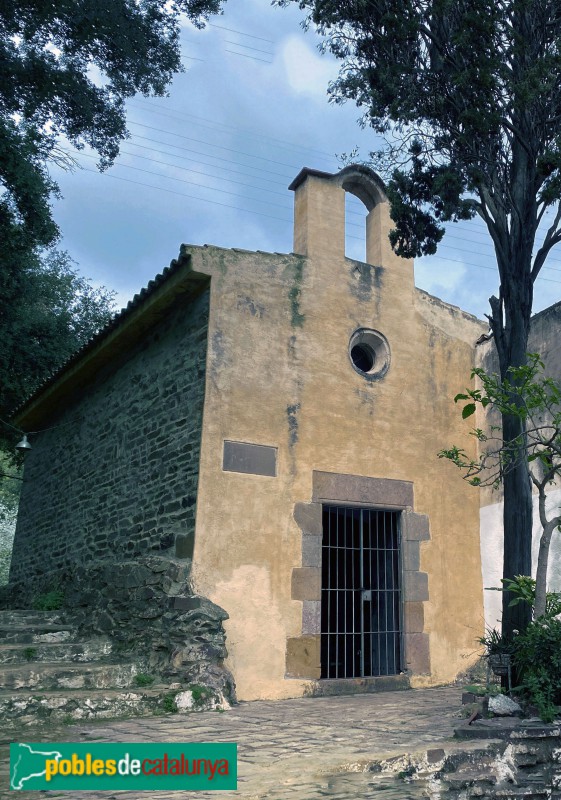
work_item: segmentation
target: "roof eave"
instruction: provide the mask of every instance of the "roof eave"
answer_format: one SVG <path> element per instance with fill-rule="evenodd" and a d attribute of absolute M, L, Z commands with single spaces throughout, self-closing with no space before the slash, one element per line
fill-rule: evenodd
<path fill-rule="evenodd" d="M 102 368 L 133 345 L 164 316 L 170 306 L 181 298 L 191 301 L 209 285 L 211 276 L 192 271 L 190 256 L 181 259 L 177 269 L 139 303 L 130 305 L 123 313 L 120 323 L 101 332 L 31 397 L 13 418 L 14 424 L 26 432 L 32 432 L 69 404 L 84 387 L 92 383 Z"/>

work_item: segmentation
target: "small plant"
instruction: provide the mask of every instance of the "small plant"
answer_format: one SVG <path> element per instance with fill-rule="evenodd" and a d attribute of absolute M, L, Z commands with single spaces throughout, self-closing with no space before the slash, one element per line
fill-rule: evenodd
<path fill-rule="evenodd" d="M 508 606 L 515 606 L 522 602 L 527 603 L 532 609 L 532 613 L 535 618 L 536 588 L 536 581 L 529 576 L 523 576 L 519 575 L 512 579 L 500 579 L 504 587 L 498 591 L 509 591 L 513 597 Z M 561 593 L 546 591 L 545 609 L 543 617 L 552 618 L 561 614 Z"/>
<path fill-rule="evenodd" d="M 207 688 L 196 684 L 190 684 L 187 688 L 192 694 L 194 703 L 199 704 L 203 702 L 208 698 L 209 692 Z"/>
<path fill-rule="evenodd" d="M 487 649 L 486 656 L 491 659 L 493 653 L 507 653 L 512 659 L 515 672 L 519 677 L 520 685 L 515 688 L 535 707 L 542 721 L 549 723 L 555 719 L 557 712 L 556 704 L 561 703 L 561 620 L 557 619 L 561 612 L 561 593 L 547 592 L 545 598 L 545 612 L 536 618 L 520 633 L 515 630 L 515 635 L 509 643 L 495 629 L 479 640 Z M 528 576 L 517 576 L 513 579 L 502 579 L 502 591 L 509 591 L 512 597 L 509 606 L 525 603 L 530 606 L 535 618 L 536 594 L 536 581 Z"/>
<path fill-rule="evenodd" d="M 34 660 L 37 654 L 37 649 L 34 647 L 26 647 L 23 651 L 23 656 L 25 660 L 29 662 L 30 661 Z"/>
<path fill-rule="evenodd" d="M 488 658 L 493 656 L 506 655 L 511 655 L 513 648 L 513 642 L 511 638 L 506 637 L 496 629 L 487 629 L 486 636 L 479 637 L 478 641 L 484 646 L 486 651 L 484 657 Z"/>
<path fill-rule="evenodd" d="M 163 697 L 163 703 L 162 705 L 164 712 L 174 714 L 178 712 L 175 693 L 169 692 L 171 693 L 166 693 Z"/>
<path fill-rule="evenodd" d="M 462 705 L 457 714 L 458 717 L 468 719 L 476 712 L 481 713 L 481 705 L 476 702 Z"/>
<path fill-rule="evenodd" d="M 503 692 L 502 688 L 495 684 L 485 685 L 476 684 L 472 685 L 467 685 L 463 687 L 463 691 L 470 693 L 478 697 L 493 696 L 504 693 Z"/>
<path fill-rule="evenodd" d="M 402 780 L 406 781 L 414 775 L 416 771 L 414 766 L 410 766 L 405 769 L 405 770 L 398 772 L 397 777 Z"/>
<path fill-rule="evenodd" d="M 134 676 L 133 680 L 133 684 L 138 687 L 145 687 L 150 686 L 155 682 L 155 677 L 149 674 L 145 673 L 139 673 Z"/>
<path fill-rule="evenodd" d="M 76 720 L 69 714 L 67 714 L 62 717 L 61 721 L 62 725 L 67 726 L 73 724 Z"/>
<path fill-rule="evenodd" d="M 64 601 L 64 591 L 59 587 L 55 587 L 47 592 L 37 595 L 33 599 L 32 604 L 33 610 L 44 611 L 52 611 L 62 608 Z"/>
<path fill-rule="evenodd" d="M 517 688 L 526 693 L 530 702 L 537 707 L 540 718 L 545 722 L 550 723 L 556 718 L 557 712 L 556 704 L 561 704 L 561 621 L 555 618 L 541 617 L 529 624 L 525 630 L 515 638 L 514 661 L 522 677 L 521 685 Z"/>

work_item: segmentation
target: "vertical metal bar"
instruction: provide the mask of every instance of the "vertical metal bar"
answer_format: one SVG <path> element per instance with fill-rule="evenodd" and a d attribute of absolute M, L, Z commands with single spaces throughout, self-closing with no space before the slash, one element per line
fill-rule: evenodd
<path fill-rule="evenodd" d="M 327 551 L 327 560 L 328 558 L 326 597 L 327 609 L 326 613 L 327 627 L 326 633 L 327 639 L 327 662 L 325 671 L 327 679 L 331 676 L 330 673 L 331 668 L 330 657 L 331 635 L 332 624 L 331 617 L 331 560 L 332 554 L 331 541 L 331 520 L 332 518 L 331 509 L 327 509 L 328 524 Z"/>
<path fill-rule="evenodd" d="M 336 648 L 335 677 L 339 677 L 338 672 L 339 674 L 339 552 L 338 548 L 339 542 L 339 516 L 338 509 L 335 509 L 336 517 L 336 548 L 335 552 L 336 562 L 336 619 L 335 630 L 336 634 L 335 639 Z"/>
<path fill-rule="evenodd" d="M 397 519 L 397 544 L 398 548 L 397 555 L 398 560 L 397 565 L 398 595 L 398 616 L 399 630 L 398 634 L 399 660 L 397 667 L 400 672 L 406 667 L 403 658 L 403 607 L 401 587 L 402 587 L 403 565 L 403 556 L 401 544 L 401 513 Z"/>
<path fill-rule="evenodd" d="M 373 530 L 373 519 L 376 520 L 375 512 L 369 511 L 369 518 L 370 545 L 369 554 L 369 587 L 371 600 L 370 605 L 369 630 L 370 634 L 370 676 L 374 674 L 374 656 L 375 644 L 374 646 L 375 637 L 373 620 L 374 610 L 374 605 L 373 590 L 374 586 L 373 575 L 374 549 Z"/>
<path fill-rule="evenodd" d="M 343 632 L 344 630 L 343 641 L 344 645 L 343 650 L 343 677 L 348 678 L 347 665 L 348 636 L 347 627 L 347 619 L 346 615 L 347 611 L 347 582 L 346 578 L 347 560 L 347 546 L 348 524 L 348 509 L 345 508 L 344 513 L 343 536 L 343 608 Z"/>
<path fill-rule="evenodd" d="M 380 675 L 380 513 L 378 510 L 376 513 L 376 675 Z"/>
<path fill-rule="evenodd" d="M 360 573 L 360 580 L 361 588 L 364 587 L 364 542 L 363 517 L 364 511 L 362 508 L 359 513 L 359 523 Z M 364 677 L 364 603 L 361 590 L 359 599 L 360 605 L 360 643 L 361 648 L 360 655 L 360 675 Z"/>
<path fill-rule="evenodd" d="M 392 547 L 391 570 L 392 582 L 392 589 L 391 598 L 392 602 L 391 609 L 391 620 L 392 632 L 391 636 L 392 654 L 392 663 L 391 661 L 393 675 L 396 671 L 395 665 L 396 663 L 395 654 L 395 631 L 396 627 L 395 620 L 395 592 L 396 588 L 395 583 L 395 547 L 396 543 L 395 538 L 395 515 L 392 511 L 392 539 L 391 543 Z"/>
<path fill-rule="evenodd" d="M 383 521 L 384 531 L 383 544 L 384 548 L 383 553 L 383 569 L 384 591 L 384 631 L 383 635 L 384 639 L 384 674 L 388 674 L 388 611 L 387 607 L 388 591 L 388 577 L 387 573 L 388 569 L 387 563 L 388 553 L 388 516 L 387 512 L 383 512 Z"/>
<path fill-rule="evenodd" d="M 396 513 L 394 516 L 395 528 L 395 561 L 392 561 L 392 568 L 394 577 L 394 581 L 393 612 L 394 620 L 393 625 L 395 633 L 393 639 L 393 666 L 396 676 L 399 671 L 399 518 Z"/>
<path fill-rule="evenodd" d="M 356 627 L 354 615 L 353 617 L 349 632 L 348 644 L 348 648 L 351 654 L 351 673 L 346 677 L 356 677 L 356 660 L 355 641 Z M 350 543 L 352 548 L 351 553 L 353 560 L 355 556 L 354 543 L 355 513 L 356 509 L 350 509 Z M 352 589 L 353 587 L 353 595 L 356 588 L 353 574 Z"/>

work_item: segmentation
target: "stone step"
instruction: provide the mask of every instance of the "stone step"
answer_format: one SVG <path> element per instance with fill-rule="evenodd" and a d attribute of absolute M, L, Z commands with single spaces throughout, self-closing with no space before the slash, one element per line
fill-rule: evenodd
<path fill-rule="evenodd" d="M 492 796 L 493 800 L 540 800 L 545 799 L 549 800 L 551 796 L 551 790 L 543 785 L 541 787 L 533 786 L 521 786 L 495 787 Z"/>
<path fill-rule="evenodd" d="M 38 662 L 85 662 L 98 661 L 106 658 L 112 653 L 112 644 L 109 640 L 97 639 L 83 642 L 51 642 L 31 644 L 0 644 L 0 665 L 17 663 L 21 665 L 32 664 Z"/>
<path fill-rule="evenodd" d="M 0 626 L 7 627 L 14 625 L 17 627 L 40 625 L 63 625 L 67 624 L 68 618 L 68 612 L 60 611 L 13 610 L 8 609 L 6 610 L 0 610 Z"/>
<path fill-rule="evenodd" d="M 0 625 L 0 642 L 5 643 L 33 644 L 36 643 L 61 642 L 68 641 L 74 638 L 76 632 L 73 626 L 60 624 L 56 625 L 45 623 L 43 624 L 36 624 L 33 626 Z"/>
<path fill-rule="evenodd" d="M 17 725 L 36 725 L 52 721 L 73 722 L 83 720 L 108 719 L 131 716 L 147 716 L 160 713 L 171 713 L 176 711 L 175 700 L 176 692 L 163 689 L 159 690 L 144 689 L 88 691 L 81 690 L 71 691 L 51 691 L 37 692 L 23 691 L 15 692 L 0 691 L 0 717 L 9 729 L 10 723 Z"/>
<path fill-rule="evenodd" d="M 449 789 L 458 790 L 465 789 L 476 786 L 493 786 L 497 784 L 498 780 L 496 775 L 490 772 L 474 768 L 471 770 L 464 770 L 458 773 L 446 774 L 441 777 L 442 784 L 445 784 Z"/>
<path fill-rule="evenodd" d="M 7 690 L 32 689 L 38 691 L 53 689 L 114 689 L 131 687 L 138 668 L 136 664 L 116 663 L 89 663 L 85 664 L 55 663 L 46 662 L 34 664 L 11 664 L 0 667 L 0 688 Z"/>

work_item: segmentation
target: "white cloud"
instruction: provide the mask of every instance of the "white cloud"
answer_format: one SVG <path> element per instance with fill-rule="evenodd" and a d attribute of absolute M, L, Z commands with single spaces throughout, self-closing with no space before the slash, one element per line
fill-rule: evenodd
<path fill-rule="evenodd" d="M 302 36 L 290 35 L 280 44 L 280 50 L 286 74 L 286 78 L 291 89 L 296 93 L 308 95 L 316 100 L 325 103 L 325 93 L 328 83 L 337 76 L 337 64 L 334 60 L 320 54 L 306 43 Z"/>
<path fill-rule="evenodd" d="M 451 292 L 460 288 L 465 279 L 467 269 L 465 264 L 449 261 L 442 260 L 437 262 L 429 258 L 415 260 L 415 271 L 416 285 L 428 292 L 438 294 L 439 289 L 441 291 Z"/>

